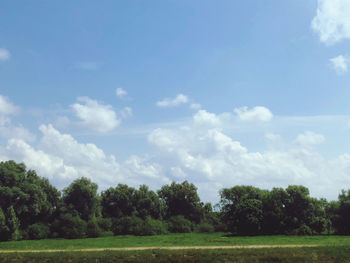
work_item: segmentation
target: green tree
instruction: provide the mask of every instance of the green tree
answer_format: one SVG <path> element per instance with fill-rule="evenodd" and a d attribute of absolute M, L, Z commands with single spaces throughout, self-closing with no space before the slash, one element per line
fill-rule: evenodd
<path fill-rule="evenodd" d="M 145 185 L 141 185 L 137 191 L 135 191 L 135 205 L 137 214 L 136 215 L 141 218 L 145 220 L 147 217 L 151 217 L 155 219 L 158 219 L 162 217 L 162 210 L 163 208 L 160 200 L 157 194 L 153 191 L 149 190 L 149 188 Z"/>
<path fill-rule="evenodd" d="M 286 233 L 298 233 L 298 228 L 306 226 L 310 227 L 312 219 L 312 201 L 309 195 L 309 191 L 306 187 L 299 185 L 291 185 L 286 188 L 287 195 L 285 205 L 285 211 L 284 224 Z"/>
<path fill-rule="evenodd" d="M 244 235 L 256 235 L 260 233 L 262 224 L 263 214 L 263 210 L 262 197 L 265 192 L 261 190 L 252 186 L 236 186 L 231 188 L 221 190 L 220 194 L 221 198 L 220 202 L 221 204 L 223 216 L 223 220 L 226 224 L 228 228 L 233 234 Z"/>
<path fill-rule="evenodd" d="M 284 229 L 284 224 L 283 219 L 284 221 L 285 206 L 287 195 L 286 191 L 282 188 L 273 188 L 271 191 L 267 192 L 262 196 L 263 210 L 262 233 L 270 235 L 273 234 L 279 234 L 283 233 Z"/>
<path fill-rule="evenodd" d="M 63 200 L 68 209 L 68 212 L 72 213 L 72 215 L 76 214 L 81 218 L 86 221 L 94 217 L 98 214 L 99 203 L 99 199 L 97 193 L 98 186 L 89 179 L 84 177 L 76 180 L 71 183 L 68 187 L 63 190 Z"/>
<path fill-rule="evenodd" d="M 336 233 L 342 235 L 350 235 L 350 223 L 349 225 L 350 219 L 350 190 L 346 191 L 344 190 L 343 189 L 338 197 L 338 203 L 337 207 L 335 207 L 336 211 L 335 212 L 337 216 L 334 216 L 333 221 Z"/>
<path fill-rule="evenodd" d="M 101 199 L 102 213 L 104 217 L 119 218 L 127 216 L 130 216 L 134 214 L 136 209 L 135 204 L 135 194 L 136 190 L 133 188 L 123 184 L 118 184 L 118 186 L 112 189 L 112 187 L 101 193 Z"/>
<path fill-rule="evenodd" d="M 186 181 L 182 183 L 176 183 L 174 182 L 170 185 L 166 185 L 161 188 L 158 192 L 159 197 L 163 200 L 166 206 L 166 218 L 181 215 L 192 222 L 199 223 L 203 217 L 203 209 L 202 204 L 199 197 L 197 193 L 197 189 L 194 184 L 191 184 Z"/>
<path fill-rule="evenodd" d="M 105 191 L 101 193 L 101 197 L 102 213 L 104 217 L 119 218 L 133 215 L 145 219 L 151 217 L 157 219 L 161 218 L 162 212 L 162 207 L 161 202 L 159 198 L 156 193 L 148 189 L 148 187 L 144 185 L 141 185 L 138 190 L 134 188 L 122 184 L 118 184 L 118 186 L 114 188 L 110 188 Z"/>
<path fill-rule="evenodd" d="M 7 225 L 9 229 L 9 234 L 8 239 L 11 240 L 19 240 L 20 238 L 20 233 L 19 229 L 20 223 L 19 219 L 18 219 L 14 210 L 13 206 L 10 206 L 7 210 L 6 216 L 7 220 Z"/>

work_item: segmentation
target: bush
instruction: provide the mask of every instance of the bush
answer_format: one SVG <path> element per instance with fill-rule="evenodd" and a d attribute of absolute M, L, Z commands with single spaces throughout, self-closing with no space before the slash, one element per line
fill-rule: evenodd
<path fill-rule="evenodd" d="M 137 233 L 133 233 L 136 235 L 144 235 L 142 236 L 149 235 L 159 235 L 168 233 L 167 225 L 163 222 L 164 221 L 154 219 L 150 217 L 146 217 L 145 221 L 143 222 L 141 231 Z"/>
<path fill-rule="evenodd" d="M 53 231 L 51 232 L 57 232 L 59 237 L 61 237 L 71 239 L 78 238 L 82 238 L 86 237 L 87 223 L 78 216 L 71 216 L 73 215 L 67 213 L 60 216 L 53 224 Z"/>
<path fill-rule="evenodd" d="M 109 237 L 114 236 L 114 233 L 111 231 L 105 231 L 101 232 L 100 238 L 101 237 Z"/>
<path fill-rule="evenodd" d="M 97 218 L 96 218 L 98 225 L 103 231 L 111 231 L 112 227 L 112 220 L 111 218 L 107 218 L 99 217 Z"/>
<path fill-rule="evenodd" d="M 154 219 L 150 217 L 148 217 L 144 220 L 138 217 L 134 216 L 128 216 L 113 220 L 112 230 L 115 235 L 127 235 L 127 234 L 139 236 L 154 235 L 164 234 L 168 232 L 167 226 L 163 221 Z"/>
<path fill-rule="evenodd" d="M 29 226 L 27 232 L 29 240 L 30 239 L 44 239 L 48 237 L 50 233 L 50 230 L 48 226 L 42 223 L 37 223 Z"/>
<path fill-rule="evenodd" d="M 215 229 L 214 230 L 214 226 L 206 222 L 203 222 L 198 225 L 196 230 L 198 231 L 196 232 L 203 233 L 213 233 Z"/>
<path fill-rule="evenodd" d="M 112 230 L 113 231 L 115 235 L 122 235 L 133 234 L 138 233 L 142 231 L 143 223 L 142 219 L 139 218 L 135 216 L 128 216 L 124 217 L 118 218 L 113 221 Z"/>
<path fill-rule="evenodd" d="M 87 237 L 91 238 L 100 237 L 102 233 L 102 231 L 99 226 L 96 219 L 92 219 L 88 221 L 87 226 L 86 232 L 87 236 Z"/>
<path fill-rule="evenodd" d="M 312 235 L 313 233 L 313 232 L 310 227 L 304 224 L 303 224 L 298 228 L 293 230 L 291 234 L 294 235 Z"/>
<path fill-rule="evenodd" d="M 174 216 L 169 219 L 168 222 L 168 228 L 170 232 L 175 233 L 187 233 L 192 232 L 192 222 L 186 219 L 181 215 L 177 215 L 179 216 Z"/>

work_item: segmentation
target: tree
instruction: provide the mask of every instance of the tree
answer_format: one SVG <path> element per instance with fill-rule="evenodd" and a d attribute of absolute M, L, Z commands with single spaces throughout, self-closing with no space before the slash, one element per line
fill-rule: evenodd
<path fill-rule="evenodd" d="M 338 197 L 338 204 L 335 208 L 337 216 L 333 219 L 335 230 L 337 234 L 344 235 L 349 235 L 350 233 L 350 226 L 349 221 L 350 223 L 350 190 L 346 191 L 344 190 L 343 189 Z"/>
<path fill-rule="evenodd" d="M 199 197 L 197 193 L 197 189 L 194 185 L 185 181 L 182 183 L 176 183 L 174 182 L 170 185 L 166 185 L 161 188 L 158 192 L 158 196 L 163 200 L 166 205 L 166 218 L 169 218 L 173 216 L 183 215 L 187 219 L 198 224 L 203 216 L 203 208 Z"/>
<path fill-rule="evenodd" d="M 142 184 L 138 190 L 134 188 L 122 184 L 118 184 L 117 188 L 110 188 L 105 191 L 101 193 L 101 198 L 102 212 L 105 217 L 119 218 L 127 216 L 136 216 L 146 220 L 146 217 L 151 217 L 157 219 L 161 218 L 162 212 L 162 206 L 159 198 L 154 191 L 149 190 L 147 186 L 143 185 Z"/>
<path fill-rule="evenodd" d="M 286 191 L 281 188 L 274 188 L 270 191 L 265 193 L 262 200 L 263 204 L 263 210 L 262 233 L 265 234 L 279 234 L 283 233 L 284 229 L 284 224 L 283 219 L 284 221 L 285 206 L 287 195 Z"/>
<path fill-rule="evenodd" d="M 49 183 L 48 180 L 37 176 L 36 172 L 32 170 L 26 171 L 26 168 L 24 164 L 18 164 L 13 161 L 0 162 L 0 208 L 7 213 L 8 209 L 12 206 L 12 208 L 15 212 L 16 220 L 18 220 L 21 232 L 24 233 L 24 237 L 26 237 L 25 232 L 30 225 L 40 222 L 47 225 L 53 219 L 52 216 L 56 209 L 60 194 L 58 190 Z"/>
<path fill-rule="evenodd" d="M 93 183 L 87 178 L 83 177 L 76 180 L 71 183 L 68 187 L 63 190 L 63 200 L 68 209 L 69 212 L 73 214 L 77 213 L 78 216 L 84 220 L 87 221 L 97 215 L 99 206 L 99 200 L 97 194 L 97 188 L 98 188 L 97 184 Z"/>
<path fill-rule="evenodd" d="M 3 186 L 12 187 L 20 185 L 25 179 L 26 168 L 24 164 L 22 163 L 18 164 L 11 160 L 10 161 L 2 162 L 0 164 L 0 186 Z"/>
<path fill-rule="evenodd" d="M 291 185 L 286 188 L 287 195 L 285 205 L 285 215 L 284 219 L 285 231 L 287 233 L 297 233 L 299 228 L 306 224 L 309 228 L 312 220 L 312 202 L 310 197 L 308 188 L 300 185 Z"/>
<path fill-rule="evenodd" d="M 252 186 L 234 186 L 236 187 L 221 190 L 220 194 L 221 196 L 221 204 L 223 215 L 223 221 L 227 224 L 228 228 L 233 234 L 244 235 L 256 235 L 260 233 L 262 224 L 263 212 L 262 198 L 264 191 L 261 190 Z"/>
<path fill-rule="evenodd" d="M 19 240 L 20 238 L 20 234 L 19 230 L 20 222 L 16 215 L 15 210 L 14 212 L 13 206 L 10 206 L 7 210 L 6 216 L 7 220 L 7 224 L 9 231 L 8 236 L 8 240 Z"/>
<path fill-rule="evenodd" d="M 118 184 L 118 186 L 112 189 L 112 187 L 101 193 L 101 199 L 102 213 L 104 217 L 119 218 L 126 216 L 130 216 L 134 214 L 136 209 L 135 204 L 135 194 L 136 190 L 133 188 L 123 184 Z"/>
<path fill-rule="evenodd" d="M 137 214 L 136 215 L 141 218 L 145 220 L 148 216 L 149 217 L 156 219 L 160 219 L 162 216 L 163 208 L 161 202 L 159 198 L 155 192 L 150 190 L 149 189 L 146 185 L 141 185 L 137 191 L 135 191 L 135 205 Z"/>
<path fill-rule="evenodd" d="M 6 218 L 5 214 L 1 208 L 0 209 L 0 241 L 5 241 L 9 239 L 9 236 L 10 230 L 7 225 Z"/>

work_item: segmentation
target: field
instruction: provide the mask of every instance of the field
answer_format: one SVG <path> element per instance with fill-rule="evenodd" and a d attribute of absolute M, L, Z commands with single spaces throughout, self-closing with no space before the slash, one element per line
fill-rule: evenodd
<path fill-rule="evenodd" d="M 0 242 L 0 262 L 350 262 L 350 237 L 344 236 L 308 236 L 304 237 L 292 236 L 270 236 L 248 237 L 230 237 L 223 233 L 203 234 L 194 233 L 192 234 L 171 234 L 167 235 L 142 237 L 128 236 L 106 237 L 102 238 L 69 240 L 59 239 L 51 239 L 34 241 Z M 177 250 L 160 249 L 160 247 L 169 247 L 204 246 L 251 246 L 254 245 L 307 245 L 316 247 L 292 247 L 221 249 L 189 249 L 181 248 Z M 107 249 L 116 248 L 139 248 L 154 247 L 146 250 L 127 250 L 113 251 Z M 100 249 L 106 249 L 106 251 L 73 251 L 80 249 Z M 15 253 L 3 253 L 7 250 L 15 250 Z M 36 253 L 29 252 L 36 249 Z"/>

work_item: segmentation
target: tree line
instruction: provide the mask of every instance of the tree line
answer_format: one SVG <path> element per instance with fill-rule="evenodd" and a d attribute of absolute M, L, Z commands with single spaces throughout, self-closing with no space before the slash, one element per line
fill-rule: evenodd
<path fill-rule="evenodd" d="M 138 189 L 121 184 L 98 193 L 98 185 L 90 180 L 83 177 L 74 181 L 60 192 L 45 178 L 38 176 L 34 170 L 27 170 L 25 164 L 12 161 L 0 162 L 0 241 L 11 240 L 53 238 L 77 238 L 132 234 L 133 235 L 153 235 L 170 233 L 203 232 L 229 232 L 233 235 L 269 235 L 280 234 L 301 235 L 328 234 L 350 235 L 350 191 L 341 191 L 338 200 L 329 202 L 325 199 L 319 199 L 310 197 L 308 188 L 302 186 L 292 185 L 285 188 L 274 188 L 270 190 L 264 190 L 251 186 L 235 186 L 231 188 L 225 188 L 220 191 L 220 201 L 213 210 L 212 204 L 201 202 L 195 185 L 186 181 L 163 186 L 156 192 L 152 191 L 145 185 L 141 185 Z"/>

